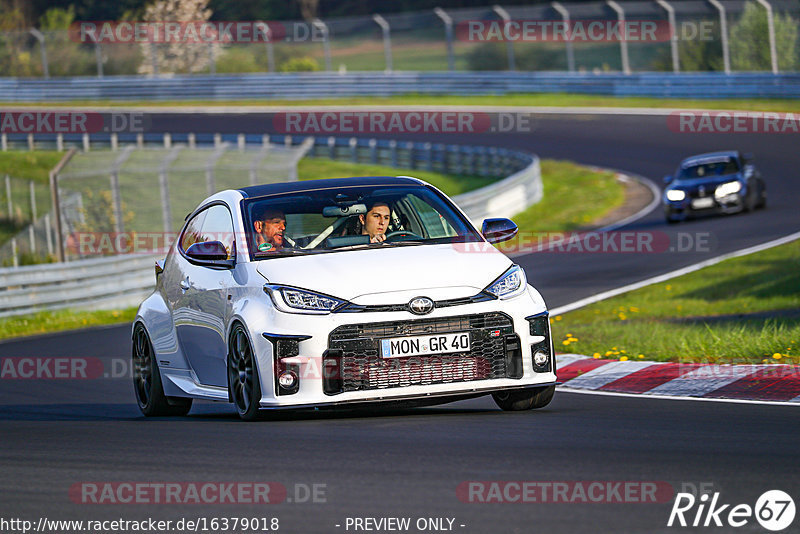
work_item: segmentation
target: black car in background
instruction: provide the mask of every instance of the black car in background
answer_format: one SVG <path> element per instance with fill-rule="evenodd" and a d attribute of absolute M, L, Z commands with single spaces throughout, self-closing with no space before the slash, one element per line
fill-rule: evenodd
<path fill-rule="evenodd" d="M 766 187 L 763 178 L 752 162 L 752 156 L 743 154 L 738 151 L 721 151 L 692 156 L 683 160 L 674 175 L 664 177 L 666 185 L 662 198 L 662 202 L 667 222 L 672 223 L 684 220 L 697 214 L 716 213 L 734 213 L 766 207 Z"/>

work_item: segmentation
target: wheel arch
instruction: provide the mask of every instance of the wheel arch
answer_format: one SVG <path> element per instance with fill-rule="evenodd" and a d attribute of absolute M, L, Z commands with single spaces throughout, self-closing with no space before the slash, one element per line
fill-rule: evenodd
<path fill-rule="evenodd" d="M 188 369 L 189 365 L 178 339 L 177 333 L 170 308 L 159 291 L 154 291 L 139 307 L 131 328 L 131 337 L 138 323 L 143 325 L 150 339 L 155 353 L 159 360 L 165 360 L 169 362 L 169 368 Z"/>
<path fill-rule="evenodd" d="M 226 356 L 226 370 L 230 356 L 230 349 L 231 335 L 236 324 L 241 324 L 253 351 L 256 369 L 262 396 L 273 395 L 275 387 L 272 377 L 273 371 L 273 359 L 272 344 L 266 339 L 260 335 L 263 317 L 250 307 L 251 314 L 235 312 L 229 319 L 226 331 L 226 344 L 228 348 Z M 231 390 L 228 376 L 227 381 L 228 396 L 231 397 Z M 252 320 L 248 321 L 248 315 L 253 315 Z"/>

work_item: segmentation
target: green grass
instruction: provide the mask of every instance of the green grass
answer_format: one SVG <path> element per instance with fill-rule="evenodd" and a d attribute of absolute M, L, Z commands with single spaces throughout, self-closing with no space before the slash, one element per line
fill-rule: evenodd
<path fill-rule="evenodd" d="M 410 175 L 423 180 L 435 186 L 450 196 L 456 195 L 491 184 L 495 179 L 489 177 L 447 174 L 433 171 L 401 169 L 388 166 L 365 164 L 359 164 L 343 161 L 336 161 L 323 158 L 304 158 L 299 162 L 298 171 L 298 176 L 300 180 L 362 176 L 387 176 Z"/>
<path fill-rule="evenodd" d="M 735 258 L 671 280 L 624 294 L 557 317 L 552 320 L 555 342 L 558 350 L 615 359 L 623 358 L 683 362 L 759 363 L 765 360 L 776 363 L 799 363 L 800 315 L 800 240 L 741 258 Z"/>
<path fill-rule="evenodd" d="M 12 151 L 0 152 L 0 175 L 9 175 L 13 177 L 31 180 L 44 184 L 49 184 L 49 172 L 60 160 L 65 155 L 56 151 L 39 151 Z"/>
<path fill-rule="evenodd" d="M 145 106 L 150 107 L 215 107 L 240 105 L 284 107 L 319 105 L 350 106 L 407 105 L 417 105 L 502 106 L 590 107 L 670 108 L 679 109 L 716 109 L 758 111 L 800 112 L 800 99 L 677 99 L 642 97 L 624 97 L 555 93 L 526 93 L 520 94 L 458 96 L 418 95 L 412 94 L 389 97 L 355 97 L 297 100 L 275 99 L 247 99 L 231 101 L 196 100 L 154 101 L 108 101 L 104 102 L 80 100 L 60 102 L 47 102 L 24 105 L 36 107 L 102 106 L 117 107 Z"/>
<path fill-rule="evenodd" d="M 0 339 L 4 339 L 25 336 L 120 323 L 132 322 L 135 317 L 137 307 L 118 310 L 101 310 L 95 311 L 69 310 L 44 311 L 33 314 L 23 315 L 0 319 Z"/>
<path fill-rule="evenodd" d="M 570 231 L 588 225 L 624 203 L 625 199 L 625 187 L 616 180 L 614 173 L 608 172 L 599 172 L 567 161 L 549 160 L 541 160 L 544 196 L 541 202 L 514 216 L 514 220 L 522 232 L 557 232 Z"/>

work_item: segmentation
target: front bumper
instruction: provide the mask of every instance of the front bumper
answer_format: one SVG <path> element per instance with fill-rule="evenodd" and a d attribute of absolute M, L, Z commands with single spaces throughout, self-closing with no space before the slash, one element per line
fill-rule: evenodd
<path fill-rule="evenodd" d="M 310 315 L 285 313 L 278 310 L 247 319 L 256 355 L 262 390 L 261 408 L 313 407 L 362 403 L 472 396 L 501 390 L 552 385 L 556 380 L 552 340 L 548 337 L 550 361 L 546 371 L 534 367 L 532 348 L 542 346 L 542 336 L 533 336 L 527 318 L 546 311 L 537 293 L 530 289 L 514 299 L 489 301 L 437 309 L 422 318 L 405 311 L 349 313 Z M 375 353 L 381 334 L 356 340 L 365 349 L 357 355 L 348 345 L 337 344 L 332 332 L 351 326 L 355 328 L 371 325 L 437 323 L 447 323 L 459 318 L 498 315 L 508 317 L 508 325 L 502 331 L 499 343 L 517 341 L 521 357 L 519 368 L 508 369 L 495 358 L 487 363 L 482 357 L 489 358 L 498 349 L 498 341 L 488 342 L 484 333 L 472 334 L 473 338 L 486 343 L 472 345 L 478 355 L 440 355 L 415 357 L 417 367 L 401 365 L 400 359 L 383 362 Z M 347 369 L 331 367 L 331 350 L 337 348 L 354 357 Z M 298 376 L 297 387 L 288 392 L 277 384 L 277 376 L 288 369 Z M 336 377 L 350 378 L 349 385 L 337 384 Z M 276 350 L 282 339 L 294 340 Z M 433 365 L 428 365 L 429 360 L 444 359 Z M 363 373 L 357 373 L 354 366 L 362 366 Z M 378 331 L 388 331 L 382 326 Z"/>
<path fill-rule="evenodd" d="M 681 201 L 669 201 L 667 200 L 663 202 L 664 210 L 666 216 L 673 219 L 682 219 L 694 215 L 729 213 L 736 213 L 742 211 L 745 204 L 743 195 L 736 193 L 720 198 L 711 196 L 700 199 L 696 198 L 687 198 Z M 698 207 L 696 201 L 706 199 L 710 203 L 706 206 Z"/>

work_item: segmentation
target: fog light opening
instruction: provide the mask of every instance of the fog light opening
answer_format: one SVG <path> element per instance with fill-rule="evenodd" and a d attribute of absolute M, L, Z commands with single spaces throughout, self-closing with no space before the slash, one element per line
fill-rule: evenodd
<path fill-rule="evenodd" d="M 537 351 L 534 355 L 534 361 L 535 365 L 541 367 L 546 365 L 548 361 L 549 358 L 547 354 L 543 352 L 539 351 Z"/>
<path fill-rule="evenodd" d="M 296 374 L 292 371 L 284 371 L 280 373 L 278 379 L 279 385 L 283 388 L 287 390 L 291 390 L 295 388 L 298 382 L 298 378 Z"/>

